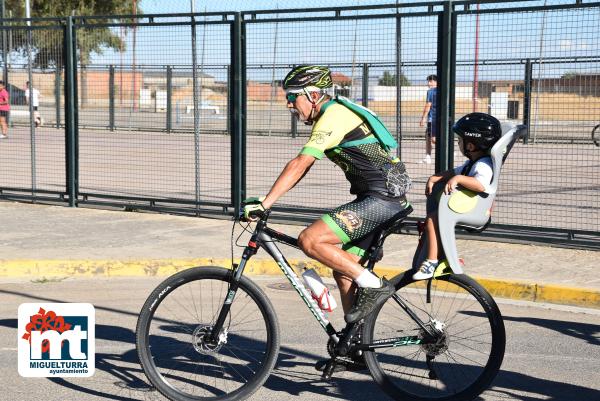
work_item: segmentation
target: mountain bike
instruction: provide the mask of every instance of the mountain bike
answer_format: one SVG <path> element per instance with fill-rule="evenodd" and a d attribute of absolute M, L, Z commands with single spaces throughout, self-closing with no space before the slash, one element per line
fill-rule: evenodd
<path fill-rule="evenodd" d="M 136 329 L 136 345 L 142 367 L 149 381 L 166 397 L 175 401 L 208 400 L 241 400 L 250 396 L 266 381 L 276 362 L 280 344 L 280 330 L 273 306 L 260 287 L 243 274 L 248 261 L 262 248 L 273 258 L 314 317 L 329 337 L 327 348 L 330 358 L 323 372 L 323 379 L 331 379 L 336 366 L 361 352 L 373 379 L 391 398 L 398 400 L 472 400 L 489 386 L 499 370 L 504 355 L 505 331 L 501 314 L 490 294 L 473 279 L 464 274 L 454 274 L 448 266 L 437 270 L 432 280 L 414 281 L 410 270 L 389 279 L 397 290 L 392 296 L 378 305 L 368 317 L 337 331 L 320 308 L 279 249 L 277 243 L 298 247 L 297 239 L 271 229 L 267 223 L 269 216 L 267 211 L 256 223 L 239 263 L 227 268 L 210 266 L 189 268 L 168 278 L 151 293 L 141 310 Z M 363 265 L 372 271 L 380 257 L 386 237 L 401 230 L 413 207 L 409 206 L 376 234 Z"/>

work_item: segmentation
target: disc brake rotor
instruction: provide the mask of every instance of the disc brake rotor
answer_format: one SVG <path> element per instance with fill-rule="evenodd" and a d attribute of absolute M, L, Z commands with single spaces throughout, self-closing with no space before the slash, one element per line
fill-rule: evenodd
<path fill-rule="evenodd" d="M 212 326 L 208 325 L 209 326 L 199 326 L 193 331 L 192 336 L 192 343 L 195 350 L 199 353 L 207 355 L 211 355 L 219 352 L 223 345 L 227 343 L 228 331 L 225 327 L 219 335 L 216 343 L 210 342 L 208 341 L 210 333 L 212 332 Z"/>

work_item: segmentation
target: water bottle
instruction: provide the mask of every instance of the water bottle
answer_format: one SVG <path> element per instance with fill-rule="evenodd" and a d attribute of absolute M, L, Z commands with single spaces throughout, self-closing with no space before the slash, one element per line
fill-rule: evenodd
<path fill-rule="evenodd" d="M 330 292 L 328 288 L 323 282 L 321 278 L 315 270 L 311 268 L 312 269 L 306 269 L 302 274 L 303 279 L 310 291 L 313 298 L 323 311 L 331 312 L 338 306 L 333 296 Z"/>

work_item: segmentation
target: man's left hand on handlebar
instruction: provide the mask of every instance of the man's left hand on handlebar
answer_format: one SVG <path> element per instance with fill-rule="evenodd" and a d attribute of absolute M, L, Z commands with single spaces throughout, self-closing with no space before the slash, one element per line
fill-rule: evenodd
<path fill-rule="evenodd" d="M 265 215 L 266 209 L 262 203 L 266 197 L 262 197 L 256 197 L 248 198 L 244 200 L 243 219 L 247 221 L 257 221 L 260 217 Z"/>

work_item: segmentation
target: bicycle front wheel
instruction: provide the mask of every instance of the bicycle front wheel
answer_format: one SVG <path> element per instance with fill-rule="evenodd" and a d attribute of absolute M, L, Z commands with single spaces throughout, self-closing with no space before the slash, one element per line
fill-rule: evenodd
<path fill-rule="evenodd" d="M 432 400 L 472 400 L 489 386 L 499 371 L 503 358 L 505 346 L 505 329 L 500 311 L 489 293 L 474 280 L 466 275 L 444 275 L 432 280 L 428 289 L 429 281 L 412 281 L 411 271 L 392 279 L 397 290 L 394 296 L 388 300 L 365 321 L 363 343 L 371 344 L 388 339 L 403 339 L 386 348 L 379 348 L 372 352 L 366 352 L 366 361 L 374 379 L 388 395 L 397 400 L 427 401 Z M 436 334 L 433 340 L 425 331 L 410 314 L 414 314 L 426 327 Z"/>
<path fill-rule="evenodd" d="M 217 400 L 222 401 L 246 399 L 264 383 L 275 363 L 279 348 L 279 330 L 273 307 L 261 289 L 246 277 L 242 277 L 230 310 L 216 342 L 208 339 L 225 300 L 229 295 L 230 270 L 216 267 L 196 267 L 178 273 L 170 277 L 158 286 L 149 297 L 141 310 L 136 331 L 136 346 L 143 370 L 150 382 L 165 396 L 171 400 L 182 401 Z"/>

